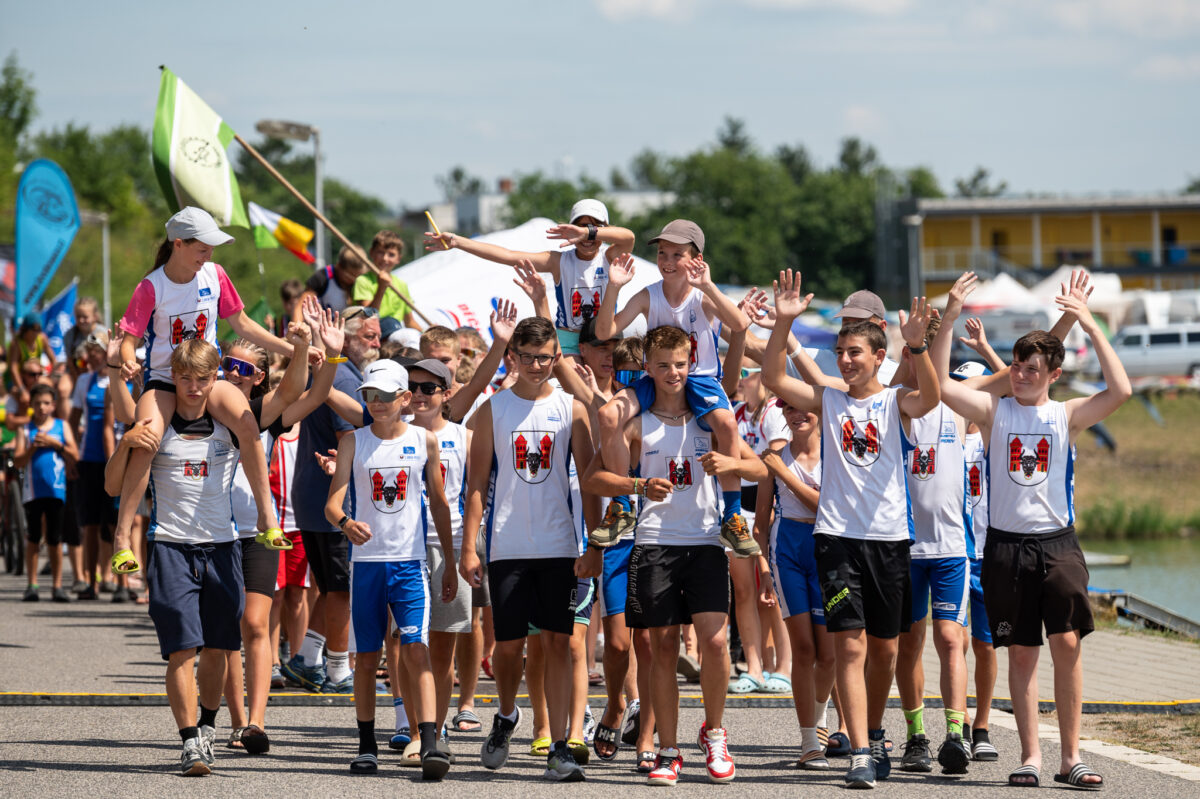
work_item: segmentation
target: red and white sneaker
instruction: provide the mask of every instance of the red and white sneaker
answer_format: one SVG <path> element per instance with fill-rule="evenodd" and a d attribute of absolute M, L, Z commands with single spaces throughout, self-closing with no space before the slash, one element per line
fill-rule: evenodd
<path fill-rule="evenodd" d="M 651 785 L 658 785 L 673 786 L 677 784 L 682 764 L 682 758 L 680 750 L 676 748 L 665 748 L 658 751 L 653 769 L 649 773 L 647 777 L 647 783 Z"/>
<path fill-rule="evenodd" d="M 735 776 L 735 766 L 728 752 L 728 740 L 727 731 L 723 728 L 712 728 L 702 727 L 701 746 L 705 754 L 706 764 L 709 780 L 716 783 L 725 783 L 733 780 Z"/>

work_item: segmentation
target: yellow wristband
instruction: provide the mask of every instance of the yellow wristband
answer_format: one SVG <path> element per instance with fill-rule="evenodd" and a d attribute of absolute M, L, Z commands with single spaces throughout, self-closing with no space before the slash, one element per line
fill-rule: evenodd
<path fill-rule="evenodd" d="M 343 355 L 332 357 L 326 359 L 327 363 L 337 364 L 344 363 L 348 361 L 347 357 Z"/>

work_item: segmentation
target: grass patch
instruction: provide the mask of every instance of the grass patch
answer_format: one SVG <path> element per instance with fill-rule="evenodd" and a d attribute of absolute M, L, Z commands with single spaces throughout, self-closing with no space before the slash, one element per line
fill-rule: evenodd
<path fill-rule="evenodd" d="M 1081 721 L 1081 735 L 1118 745 L 1122 745 L 1165 756 L 1196 766 L 1200 766 L 1200 715 L 1184 715 L 1153 713 L 1105 713 L 1101 714 L 1083 714 Z M 1055 713 L 1043 714 L 1042 723 L 1056 723 Z"/>
<path fill-rule="evenodd" d="M 1200 468 L 1200 393 L 1182 390 L 1154 395 L 1151 400 L 1165 422 L 1159 427 L 1139 400 L 1131 399 L 1104 423 L 1117 442 L 1116 453 L 1097 448 L 1090 433 L 1083 433 L 1077 442 L 1076 481 L 1076 505 L 1080 536 L 1093 539 L 1177 536 L 1182 530 L 1200 531 L 1200 492 L 1190 488 Z"/>

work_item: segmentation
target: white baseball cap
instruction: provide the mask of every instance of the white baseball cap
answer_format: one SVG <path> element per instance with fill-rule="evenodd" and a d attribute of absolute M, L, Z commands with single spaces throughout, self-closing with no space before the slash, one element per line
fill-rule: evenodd
<path fill-rule="evenodd" d="M 167 239 L 171 241 L 178 239 L 196 239 L 207 245 L 216 246 L 235 241 L 232 236 L 222 231 L 213 217 L 207 212 L 199 208 L 189 206 L 184 208 L 170 218 L 166 224 Z"/>
<path fill-rule="evenodd" d="M 379 359 L 370 364 L 363 373 L 363 382 L 357 390 L 372 389 L 390 393 L 407 391 L 409 387 L 407 370 L 399 363 L 390 359 Z"/>
<path fill-rule="evenodd" d="M 581 199 L 572 206 L 570 213 L 569 221 L 573 223 L 581 217 L 586 216 L 592 217 L 602 223 L 607 225 L 609 221 L 608 211 L 604 203 L 595 199 Z"/>
<path fill-rule="evenodd" d="M 959 380 L 965 380 L 971 378 L 982 376 L 989 376 L 994 373 L 982 363 L 974 361 L 966 361 L 949 374 L 951 377 Z"/>
<path fill-rule="evenodd" d="M 413 328 L 401 327 L 391 334 L 387 340 L 412 349 L 419 349 L 420 337 L 420 331 Z"/>

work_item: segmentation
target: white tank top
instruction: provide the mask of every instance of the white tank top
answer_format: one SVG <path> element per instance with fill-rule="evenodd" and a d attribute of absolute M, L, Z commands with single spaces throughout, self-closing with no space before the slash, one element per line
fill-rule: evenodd
<path fill-rule="evenodd" d="M 351 544 L 350 561 L 424 561 L 426 548 L 423 499 L 424 471 L 427 459 L 426 429 L 409 425 L 402 435 L 394 439 L 383 440 L 374 434 L 369 426 L 355 430 L 355 457 L 352 472 L 352 519 L 369 524 L 372 538 L 364 544 Z"/>
<path fill-rule="evenodd" d="M 293 504 L 292 483 L 298 446 L 298 429 L 294 434 L 288 433 L 277 438 L 273 450 L 273 455 L 269 464 L 269 481 L 276 504 L 276 512 L 282 529 L 286 532 L 294 532 L 299 530 L 295 517 Z"/>
<path fill-rule="evenodd" d="M 176 283 L 165 276 L 165 267 L 158 267 L 145 278 L 154 288 L 155 306 L 146 329 L 146 343 L 148 379 L 171 381 L 170 359 L 175 348 L 185 340 L 195 338 L 204 340 L 220 349 L 217 334 L 218 315 L 221 289 L 216 263 L 206 262 L 192 281 L 185 284 Z"/>
<path fill-rule="evenodd" d="M 792 520 L 811 523 L 815 522 L 816 514 L 797 497 L 780 479 L 776 477 L 775 482 L 777 505 L 777 515 Z M 812 472 L 807 470 L 798 462 L 788 446 L 780 453 L 783 464 L 805 484 L 819 491 L 821 486 L 821 464 L 819 460 Z"/>
<path fill-rule="evenodd" d="M 699 289 L 691 288 L 689 293 L 679 307 L 670 306 L 663 293 L 663 283 L 659 281 L 646 286 L 649 296 L 649 312 L 647 318 L 647 330 L 668 324 L 680 328 L 688 335 L 691 342 L 691 355 L 689 373 L 695 375 L 721 377 L 722 370 L 718 347 L 721 325 L 718 319 L 708 320 L 703 308 L 703 294 Z"/>
<path fill-rule="evenodd" d="M 1036 406 L 1023 406 L 1010 396 L 1000 400 L 996 410 L 988 453 L 988 510 L 991 527 L 1013 533 L 1046 533 L 1074 524 L 1073 492 L 1074 488 L 1074 448 L 1070 443 L 1068 423 L 1064 404 L 1052 401 Z"/>
<path fill-rule="evenodd" d="M 579 554 L 581 534 L 574 521 L 567 461 L 571 459 L 571 437 L 573 418 L 573 397 L 556 388 L 549 397 L 536 401 L 522 399 L 511 390 L 496 393 L 489 400 L 492 416 L 494 451 L 487 522 L 488 561 L 517 559 L 574 558 Z"/>
<path fill-rule="evenodd" d="M 249 482 L 244 470 L 240 456 L 235 469 L 233 485 L 231 491 L 231 501 L 233 509 L 235 525 L 239 533 L 239 538 L 253 538 L 257 532 L 257 508 Z M 271 434 L 267 431 L 260 431 L 260 443 L 269 462 L 271 455 Z"/>
<path fill-rule="evenodd" d="M 965 465 L 967 476 L 967 496 L 971 507 L 974 544 L 974 552 L 969 554 L 974 559 L 982 559 L 989 519 L 986 485 L 987 481 L 987 457 L 981 433 L 977 431 L 965 435 L 963 444 Z"/>
<path fill-rule="evenodd" d="M 822 489 L 814 533 L 877 541 L 911 540 L 912 535 L 905 478 L 904 440 L 896 387 L 887 387 L 878 393 L 862 399 L 852 399 L 847 393 L 827 388 L 823 391 L 822 412 Z"/>
<path fill-rule="evenodd" d="M 969 541 L 972 529 L 967 494 L 964 455 L 954 413 L 944 403 L 940 403 L 924 417 L 911 419 L 911 434 L 908 438 L 906 473 L 913 517 L 914 543 L 910 552 L 912 558 L 963 557 L 974 552 L 973 542 Z"/>
<path fill-rule="evenodd" d="M 756 422 L 753 413 L 746 402 L 738 403 L 733 410 L 740 435 L 757 455 L 761 455 L 773 440 L 791 440 L 791 435 L 775 397 L 767 398 L 761 417 Z M 755 484 L 742 478 L 741 483 L 742 487 Z"/>
<path fill-rule="evenodd" d="M 673 485 L 672 493 L 663 502 L 643 498 L 637 521 L 634 541 L 638 545 L 684 546 L 720 545 L 720 495 L 716 479 L 705 474 L 699 458 L 712 449 L 711 433 L 701 429 L 692 415 L 683 425 L 669 425 L 648 410 L 639 415 L 641 434 L 641 450 L 638 466 L 640 478 L 667 478 Z"/>
<path fill-rule="evenodd" d="M 467 429 L 459 424 L 448 422 L 440 431 L 434 433 L 439 443 L 439 453 L 444 492 L 450 507 L 451 527 L 454 548 L 457 553 L 461 549 L 463 525 L 463 509 L 465 498 L 466 463 L 467 453 Z M 426 503 L 425 521 L 426 525 L 426 538 L 430 546 L 440 547 L 440 540 L 437 535 L 432 512 Z"/>
<path fill-rule="evenodd" d="M 580 330 L 587 319 L 594 317 L 603 298 L 608 282 L 608 262 L 605 252 L 609 245 L 602 245 L 595 257 L 589 261 L 579 260 L 574 248 L 563 251 L 560 256 L 559 265 L 560 281 L 555 285 L 557 306 L 555 323 L 558 328 L 575 331 Z"/>
<path fill-rule="evenodd" d="M 232 435 L 227 428 L 214 421 L 212 434 L 199 438 L 184 438 L 169 424 L 151 464 L 149 483 L 150 523 L 147 534 L 148 540 L 187 544 L 231 542 L 237 539 L 231 501 L 231 488 L 239 452 Z"/>

